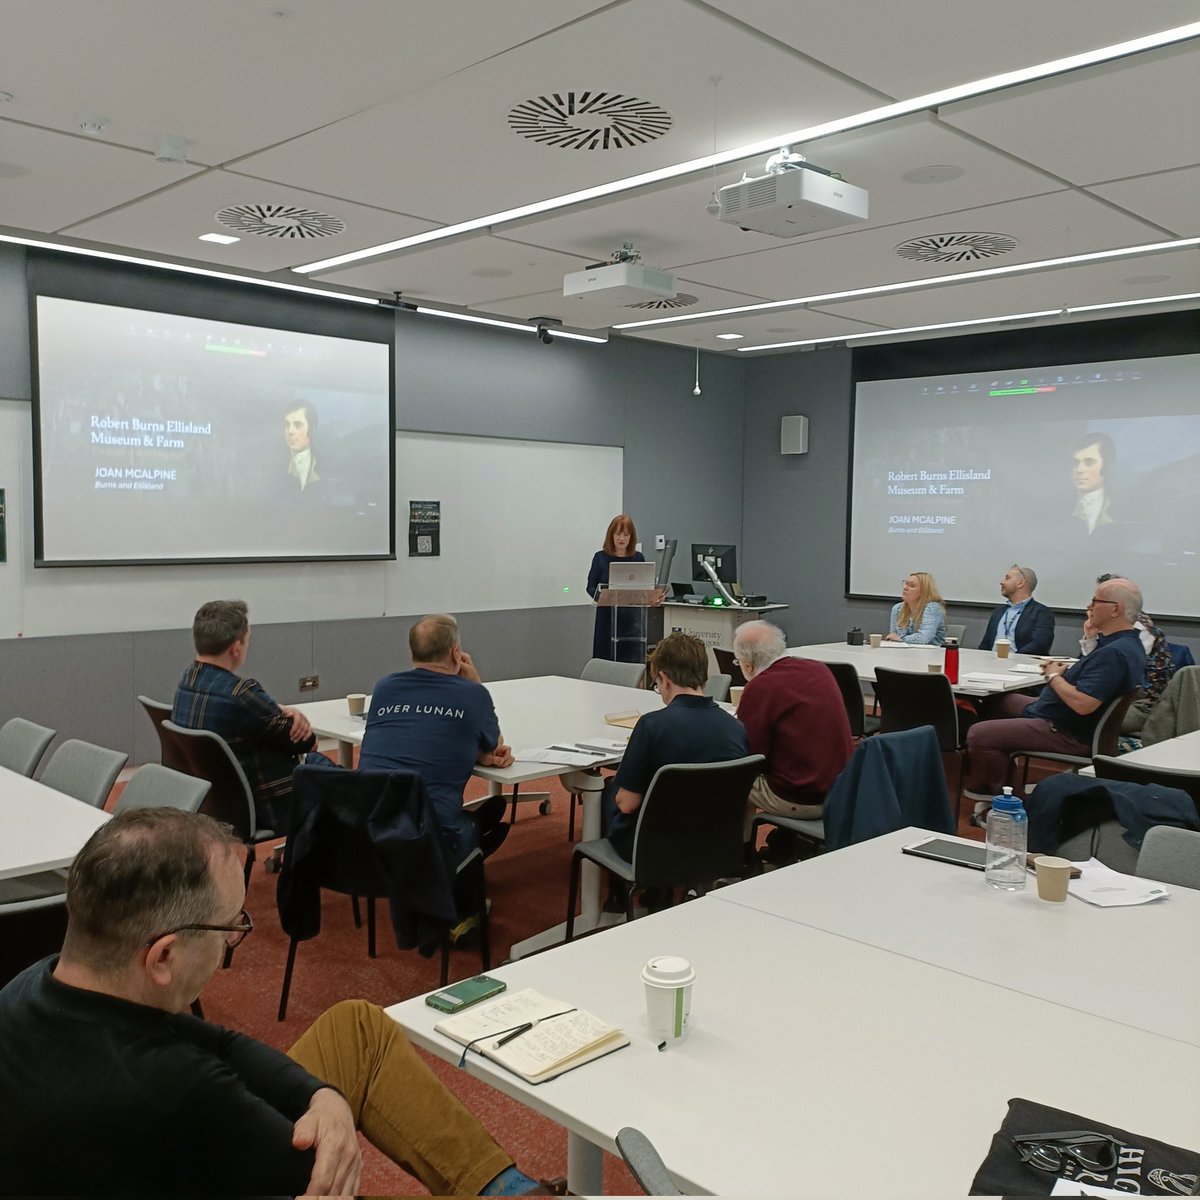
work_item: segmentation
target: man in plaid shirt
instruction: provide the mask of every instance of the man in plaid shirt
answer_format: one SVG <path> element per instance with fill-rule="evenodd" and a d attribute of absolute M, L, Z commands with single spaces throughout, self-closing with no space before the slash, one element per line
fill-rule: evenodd
<path fill-rule="evenodd" d="M 250 634 L 247 604 L 243 601 L 209 601 L 197 611 L 192 628 L 197 658 L 184 674 L 176 690 L 171 720 L 182 727 L 205 729 L 223 736 L 245 771 L 255 799 L 257 824 L 285 834 L 289 828 L 293 769 L 299 756 L 315 749 L 316 738 L 307 719 L 297 711 L 278 705 L 254 678 L 237 676 L 235 669 L 246 661 Z"/>

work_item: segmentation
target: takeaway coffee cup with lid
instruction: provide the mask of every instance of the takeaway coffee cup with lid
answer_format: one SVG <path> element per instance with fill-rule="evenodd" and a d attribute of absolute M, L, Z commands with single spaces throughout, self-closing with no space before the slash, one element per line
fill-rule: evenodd
<path fill-rule="evenodd" d="M 1007 659 L 1010 655 L 1012 647 L 1011 639 L 999 638 L 995 640 L 994 647 L 995 654 L 998 659 Z"/>
<path fill-rule="evenodd" d="M 658 956 L 649 960 L 641 972 L 645 990 L 648 1021 L 651 1037 L 658 1041 L 673 1043 L 682 1042 L 688 1035 L 692 995 L 695 973 L 688 960 L 677 956 Z"/>

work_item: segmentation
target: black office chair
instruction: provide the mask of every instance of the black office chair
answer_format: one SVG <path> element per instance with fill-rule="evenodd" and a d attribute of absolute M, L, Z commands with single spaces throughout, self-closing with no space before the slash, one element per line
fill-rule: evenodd
<path fill-rule="evenodd" d="M 419 775 L 404 771 L 350 771 L 314 765 L 298 765 L 293 776 L 293 829 L 277 888 L 281 922 L 290 939 L 277 1019 L 285 1020 L 298 943 L 319 934 L 321 921 L 320 892 L 324 890 L 367 899 L 368 957 L 376 957 L 375 901 L 389 900 L 397 946 L 431 953 L 441 945 L 441 985 L 448 983 L 452 928 L 467 914 L 478 921 L 481 968 L 486 971 L 491 966 L 483 853 L 476 848 L 456 869 L 446 859 L 433 807 Z"/>
<path fill-rule="evenodd" d="M 1130 760 L 1126 757 L 1115 757 L 1101 754 L 1092 759 L 1097 778 L 1142 784 L 1151 784 L 1183 790 L 1192 798 L 1200 817 L 1200 771 L 1189 771 L 1170 768 L 1145 766 Z"/>
<path fill-rule="evenodd" d="M 1091 765 L 1096 756 L 1115 758 L 1118 751 L 1118 741 L 1124 716 L 1131 703 L 1139 696 L 1140 689 L 1135 689 L 1113 699 L 1105 708 L 1095 727 L 1089 754 L 1079 755 L 1041 750 L 1015 751 L 1009 754 L 1010 760 L 1014 768 L 1021 763 L 1020 789 L 1023 793 L 1026 789 L 1030 762 L 1036 760 L 1059 764 L 1074 772 Z"/>
<path fill-rule="evenodd" d="M 718 666 L 719 672 L 730 676 L 731 686 L 744 687 L 747 681 L 732 651 L 714 647 L 713 654 Z"/>
<path fill-rule="evenodd" d="M 875 733 L 879 730 L 880 722 L 877 716 L 867 716 L 865 710 L 865 702 L 861 684 L 856 667 L 852 663 L 835 662 L 827 664 L 840 689 L 850 725 L 852 737 L 856 740 Z"/>
<path fill-rule="evenodd" d="M 708 887 L 719 879 L 739 876 L 745 871 L 743 829 L 748 794 L 766 759 L 762 755 L 752 755 L 723 763 L 663 765 L 654 775 L 642 801 L 635 832 L 632 861 L 621 858 L 606 837 L 574 846 L 571 865 L 565 941 L 573 938 L 582 862 L 585 858 L 602 867 L 623 884 L 627 921 L 634 918 L 632 898 L 634 886 L 669 889 L 675 887 Z"/>
<path fill-rule="evenodd" d="M 964 764 L 964 756 L 958 724 L 958 711 L 950 683 L 945 674 L 918 673 L 877 667 L 875 693 L 881 711 L 879 733 L 888 734 L 928 726 L 933 729 L 944 762 L 947 756 L 953 756 L 957 764 L 956 777 L 952 789 L 955 825 L 957 829 L 960 812 Z"/>

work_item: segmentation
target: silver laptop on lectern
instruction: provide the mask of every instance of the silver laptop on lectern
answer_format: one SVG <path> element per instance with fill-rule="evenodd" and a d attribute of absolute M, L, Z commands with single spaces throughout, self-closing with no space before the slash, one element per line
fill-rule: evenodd
<path fill-rule="evenodd" d="M 620 563 L 614 562 L 610 565 L 609 576 L 609 590 L 642 590 L 654 588 L 656 566 L 654 562 L 642 562 Z"/>

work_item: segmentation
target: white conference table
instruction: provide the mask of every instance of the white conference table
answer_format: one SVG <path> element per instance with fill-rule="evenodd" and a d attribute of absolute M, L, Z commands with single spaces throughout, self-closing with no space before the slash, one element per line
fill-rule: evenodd
<path fill-rule="evenodd" d="M 492 971 L 514 989 L 532 987 L 555 999 L 582 1006 L 628 1033 L 632 1045 L 536 1087 L 472 1052 L 466 1070 L 568 1129 L 568 1180 L 576 1195 L 601 1192 L 601 1149 L 614 1151 L 616 1131 L 629 1124 L 648 1135 L 684 1192 L 732 1195 L 965 1195 L 1013 1096 L 1020 1096 L 1185 1146 L 1200 1147 L 1200 1106 L 1195 1089 L 1200 1049 L 1187 1043 L 711 896 Z M 650 956 L 682 954 L 697 970 L 689 1040 L 659 1053 L 646 1027 L 640 969 Z M 463 1049 L 432 1029 L 440 1016 L 417 997 L 387 1009 L 416 1043 L 455 1063 Z M 1095 986 L 1133 993 L 1175 984 L 1122 969 L 1123 946 L 1116 941 L 1095 974 Z M 1028 950 L 1052 958 L 1059 943 L 1045 939 Z M 1183 946 L 1159 968 L 1170 974 Z"/>
<path fill-rule="evenodd" d="M 1103 909 L 1069 896 L 1062 905 L 1039 901 L 1032 873 L 1023 892 L 1003 893 L 987 887 L 981 872 L 903 854 L 900 848 L 929 836 L 928 831 L 910 828 L 811 859 L 800 867 L 774 871 L 712 893 L 718 902 L 737 904 L 1000 986 L 1200 1047 L 1200 951 L 1196 950 L 1200 919 L 1200 891 L 1171 886 L 1169 898 L 1144 905 Z M 1133 986 L 1109 986 L 1111 976 L 1128 977 Z M 1162 978 L 1164 963 L 1170 963 L 1169 982 Z"/>
<path fill-rule="evenodd" d="M 1200 731 L 1194 731 L 1120 755 L 1121 761 L 1149 768 L 1162 768 L 1200 773 Z M 1089 766 L 1080 770 L 1079 774 L 1095 776 L 1095 767 Z"/>
<path fill-rule="evenodd" d="M 930 663 L 944 663 L 945 649 L 941 647 L 895 643 L 873 648 L 868 644 L 857 646 L 834 642 L 789 648 L 788 656 L 825 662 L 849 662 L 855 667 L 861 682 L 874 685 L 876 667 L 922 674 L 927 672 Z M 977 697 L 1043 686 L 1044 680 L 1040 675 L 1015 673 L 1010 668 L 1015 665 L 1037 665 L 1041 660 L 1033 656 L 1013 654 L 1006 660 L 999 660 L 993 652 L 960 647 L 959 670 L 960 683 L 952 685 L 954 693 Z M 990 680 L 968 681 L 965 677 L 973 672 L 998 677 Z"/>
<path fill-rule="evenodd" d="M 557 676 L 544 676 L 484 683 L 493 698 L 503 738 L 514 750 L 544 748 L 600 738 L 619 739 L 628 735 L 629 730 L 605 724 L 605 714 L 636 711 L 640 714 L 661 708 L 661 698 L 653 691 Z M 366 719 L 350 717 L 345 699 L 296 704 L 319 736 L 338 738 L 342 765 L 352 765 L 353 746 L 361 745 Z M 514 788 L 527 781 L 576 772 L 583 768 L 519 761 L 506 768 L 476 766 L 474 773 L 498 790 L 507 784 Z M 581 934 L 601 923 L 600 872 L 593 864 L 584 863 L 581 878 L 581 912 L 575 924 Z M 590 840 L 601 837 L 600 792 L 586 790 L 582 795 L 583 816 L 582 840 Z M 565 922 L 514 945 L 509 953 L 515 958 L 557 943 L 565 936 Z M 593 760 L 592 767 L 616 765 L 621 760 L 620 752 Z"/>
<path fill-rule="evenodd" d="M 0 879 L 14 877 L 69 866 L 92 833 L 109 819 L 109 815 L 61 792 L 5 768 L 0 768 Z"/>

